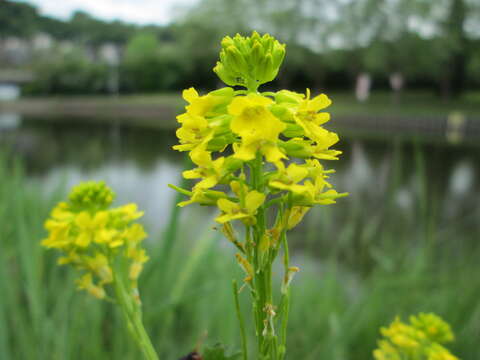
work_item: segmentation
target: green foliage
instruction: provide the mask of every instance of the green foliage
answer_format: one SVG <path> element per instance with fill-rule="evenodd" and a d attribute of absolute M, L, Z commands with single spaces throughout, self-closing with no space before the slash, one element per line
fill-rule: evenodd
<path fill-rule="evenodd" d="M 176 90 L 191 85 L 209 89 L 216 85 L 216 75 L 200 70 L 214 67 L 219 49 L 217 45 L 225 33 L 233 36 L 238 32 L 244 35 L 254 29 L 272 34 L 287 44 L 288 53 L 278 79 L 284 85 L 299 90 L 306 88 L 351 88 L 359 72 L 370 72 L 374 77 L 374 87 L 389 87 L 387 79 L 392 72 L 402 73 L 407 85 L 433 89 L 446 95 L 461 91 L 464 85 L 478 86 L 476 55 L 479 36 L 477 24 L 480 17 L 480 6 L 473 0 L 440 0 L 436 2 L 421 0 L 405 0 L 385 2 L 377 0 L 343 1 L 306 0 L 293 3 L 288 0 L 238 1 L 202 0 L 188 9 L 167 26 L 138 26 L 118 21 L 108 22 L 97 19 L 85 12 L 76 12 L 68 22 L 40 15 L 32 5 L 2 0 L 0 10 L 0 36 L 14 36 L 28 39 L 40 31 L 49 34 L 57 40 L 67 40 L 94 53 L 105 43 L 113 43 L 122 48 L 139 52 L 120 66 L 120 90 L 125 92 L 138 91 L 142 92 Z M 45 80 L 44 72 L 51 73 L 51 80 L 63 69 L 54 61 L 49 65 L 35 55 L 35 73 L 40 79 L 28 89 L 30 93 L 50 94 L 56 84 L 41 85 Z M 106 92 L 106 86 L 101 89 L 80 78 L 90 74 L 79 70 L 77 92 L 89 93 Z"/>
<path fill-rule="evenodd" d="M 422 174 L 422 152 L 402 158 L 400 150 L 392 159 L 393 169 L 386 194 L 381 203 L 373 203 L 367 194 L 375 190 L 369 183 L 364 191 L 356 191 L 349 200 L 336 208 L 315 210 L 307 217 L 300 236 L 290 240 L 295 247 L 291 262 L 302 267 L 294 283 L 288 345 L 291 359 L 371 360 L 380 328 L 399 315 L 404 317 L 417 312 L 435 312 L 450 323 L 457 337 L 450 350 L 463 360 L 476 360 L 478 355 L 478 335 L 480 320 L 480 281 L 478 276 L 479 236 L 475 220 L 480 214 L 477 206 L 462 218 L 440 221 L 433 187 L 426 188 L 433 180 L 419 176 L 415 209 L 405 214 L 394 201 L 401 178 L 412 179 L 410 171 L 402 172 L 405 167 L 418 174 Z M 75 271 L 56 266 L 56 255 L 41 248 L 38 243 L 46 234 L 42 225 L 54 204 L 65 196 L 65 190 L 61 185 L 54 191 L 45 191 L 38 183 L 29 180 L 19 162 L 6 162 L 3 156 L 0 161 L 0 309 L 0 359 L 37 360 L 66 359 L 74 360 L 137 359 L 139 355 L 125 335 L 120 316 L 111 307 L 77 292 L 74 285 Z M 206 343 L 222 342 L 232 349 L 240 348 L 238 327 L 232 302 L 230 274 L 237 272 L 239 281 L 244 275 L 230 259 L 232 248 L 222 246 L 221 236 L 210 229 L 214 218 L 205 219 L 192 211 L 181 217 L 175 209 L 176 198 L 172 203 L 171 219 L 163 234 L 153 234 L 145 244 L 151 257 L 139 281 L 144 307 L 145 325 L 161 358 L 176 360 L 193 348 L 208 333 Z M 240 304 L 244 316 L 249 316 L 245 300 L 249 297 L 245 289 L 240 294 Z"/>
<path fill-rule="evenodd" d="M 172 48 L 167 44 L 160 44 L 157 37 L 154 33 L 139 33 L 130 39 L 126 47 L 122 68 L 124 77 L 123 82 L 123 87 L 128 91 L 138 91 L 147 92 L 167 90 L 175 87 L 178 83 L 178 78 L 182 71 L 183 61 L 177 61 L 177 56 Z"/>
<path fill-rule="evenodd" d="M 51 57 L 48 55 L 41 59 L 35 66 L 35 81 L 24 86 L 23 91 L 26 94 L 65 94 L 69 95 L 73 94 L 92 93 L 92 94 L 104 92 L 109 74 L 108 66 L 100 62 L 91 62 L 86 56 L 81 48 L 73 48 L 67 50 L 58 56 L 54 55 Z"/>
<path fill-rule="evenodd" d="M 25 37 L 33 35 L 34 31 L 37 30 L 36 25 L 36 20 L 39 18 L 35 8 L 31 4 L 11 2 L 6 0 L 0 0 L 0 38 L 4 36 L 16 36 Z"/>
<path fill-rule="evenodd" d="M 227 355 L 225 354 L 226 350 L 223 345 L 218 344 L 212 347 L 208 347 L 204 349 L 202 354 L 203 360 L 232 360 L 239 359 L 241 355 L 242 354 L 238 353 L 231 355 Z"/>

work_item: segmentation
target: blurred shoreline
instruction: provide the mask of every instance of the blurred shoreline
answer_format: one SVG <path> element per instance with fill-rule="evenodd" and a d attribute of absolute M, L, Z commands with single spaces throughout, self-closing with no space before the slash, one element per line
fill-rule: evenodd
<path fill-rule="evenodd" d="M 480 145 L 480 104 L 463 102 L 433 102 L 424 95 L 418 94 L 406 94 L 403 103 L 397 104 L 385 100 L 389 94 L 380 93 L 373 95 L 370 101 L 362 103 L 356 102 L 353 97 L 345 94 L 331 94 L 335 104 L 328 109 L 334 119 L 328 125 L 332 129 L 363 136 L 384 137 L 395 136 L 420 138 L 427 141 L 458 143 L 473 145 Z M 174 130 L 177 126 L 175 119 L 176 115 L 181 112 L 184 103 L 179 94 L 128 95 L 114 96 L 34 97 L 0 102 L 0 114 L 16 114 L 40 122 L 44 119 L 55 119 L 63 122 L 71 120 L 83 120 L 91 122 L 119 122 L 126 125 L 157 129 Z M 463 111 L 457 111 L 461 107 Z"/>

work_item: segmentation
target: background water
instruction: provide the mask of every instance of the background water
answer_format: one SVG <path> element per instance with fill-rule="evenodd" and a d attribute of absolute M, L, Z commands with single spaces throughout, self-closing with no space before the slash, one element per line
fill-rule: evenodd
<path fill-rule="evenodd" d="M 170 183 L 180 184 L 182 168 L 191 166 L 182 153 L 171 150 L 176 141 L 174 131 L 132 126 L 113 121 L 99 121 L 95 119 L 32 119 L 7 114 L 2 117 L 0 129 L 0 142 L 10 149 L 10 154 L 24 161 L 30 181 L 41 184 L 45 192 L 50 192 L 62 185 L 68 187 L 84 180 L 104 180 L 117 191 L 119 203 L 136 202 L 146 211 L 146 222 L 152 231 L 161 230 L 168 219 L 175 197 L 175 192 L 166 186 Z M 338 129 L 341 140 L 337 146 L 343 153 L 339 161 L 325 162 L 326 166 L 337 170 L 330 180 L 337 190 L 351 193 L 349 198 L 341 199 L 334 209 L 320 209 L 313 211 L 318 213 L 334 211 L 331 221 L 340 228 L 344 222 L 351 221 L 352 202 L 359 205 L 364 222 L 368 223 L 392 206 L 400 216 L 399 220 L 415 222 L 415 217 L 426 211 L 435 210 L 440 227 L 451 222 L 465 222 L 466 232 L 471 222 L 478 231 L 479 224 L 474 217 L 480 197 L 480 146 L 448 143 L 444 138 L 425 140 L 413 138 L 405 139 L 399 136 L 370 137 L 356 134 L 353 129 L 344 129 L 348 135 L 343 136 L 343 129 Z M 185 212 L 210 213 L 199 206 L 192 206 Z M 315 227 L 316 216 L 307 217 L 306 226 Z"/>

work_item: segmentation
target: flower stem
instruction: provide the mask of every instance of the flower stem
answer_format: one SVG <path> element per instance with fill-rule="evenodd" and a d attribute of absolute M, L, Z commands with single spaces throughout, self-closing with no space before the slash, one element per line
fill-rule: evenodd
<path fill-rule="evenodd" d="M 252 231 L 254 247 L 253 248 L 253 260 L 252 265 L 254 269 L 254 278 L 252 282 L 253 289 L 252 293 L 253 307 L 256 321 L 255 321 L 258 346 L 259 359 L 266 360 L 278 360 L 278 343 L 274 328 L 274 318 L 275 314 L 274 309 L 272 291 L 272 271 L 271 271 L 273 259 L 270 255 L 270 249 L 260 249 L 259 245 L 263 237 L 267 235 L 265 212 L 266 207 L 263 205 L 257 210 L 256 221 Z M 262 193 L 264 192 L 265 182 L 263 176 L 263 159 L 261 154 L 257 154 L 256 160 L 252 160 L 250 181 L 253 188 Z M 261 253 L 267 251 L 267 254 Z"/>
<path fill-rule="evenodd" d="M 233 280 L 232 284 L 236 310 L 237 316 L 239 323 L 242 343 L 243 360 L 247 360 L 248 358 L 247 340 L 244 321 L 242 316 L 241 313 L 238 295 L 238 290 L 237 281 Z"/>
<path fill-rule="evenodd" d="M 122 313 L 128 329 L 133 338 L 142 352 L 146 360 L 158 360 L 158 356 L 144 327 L 142 320 L 141 304 L 134 298 L 132 293 L 129 293 L 121 276 L 122 272 L 116 274 L 114 281 L 114 285 L 116 297 L 118 304 Z"/>

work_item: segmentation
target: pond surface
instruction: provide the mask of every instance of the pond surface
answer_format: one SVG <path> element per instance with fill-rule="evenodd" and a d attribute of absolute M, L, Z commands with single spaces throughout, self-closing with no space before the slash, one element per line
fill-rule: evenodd
<path fill-rule="evenodd" d="M 84 180 L 105 180 L 118 193 L 118 203 L 137 202 L 146 212 L 146 222 L 151 230 L 159 230 L 167 223 L 175 196 L 175 192 L 166 186 L 170 183 L 179 184 L 181 171 L 187 163 L 183 155 L 170 148 L 176 143 L 175 132 L 128 126 L 113 122 L 99 122 L 92 119 L 79 120 L 22 118 L 14 114 L 2 114 L 0 118 L 0 144 L 10 149 L 11 153 L 23 160 L 30 181 L 41 185 L 45 191 L 51 191 L 61 185 L 70 186 Z M 411 214 L 422 206 L 422 202 L 435 202 L 434 209 L 441 222 L 455 221 L 464 217 L 479 214 L 480 192 L 480 146 L 450 145 L 442 141 L 426 143 L 420 140 L 408 139 L 392 136 L 377 139 L 356 136 L 353 128 L 344 132 L 338 129 L 341 141 L 336 148 L 344 152 L 340 160 L 325 164 L 337 170 L 330 180 L 339 191 L 351 193 L 350 198 L 342 199 L 335 209 L 341 219 L 356 203 L 366 212 L 382 212 L 387 200 L 401 213 Z M 204 208 L 195 206 L 189 211 L 204 212 Z M 476 224 L 474 230 L 478 232 L 480 220 Z"/>

